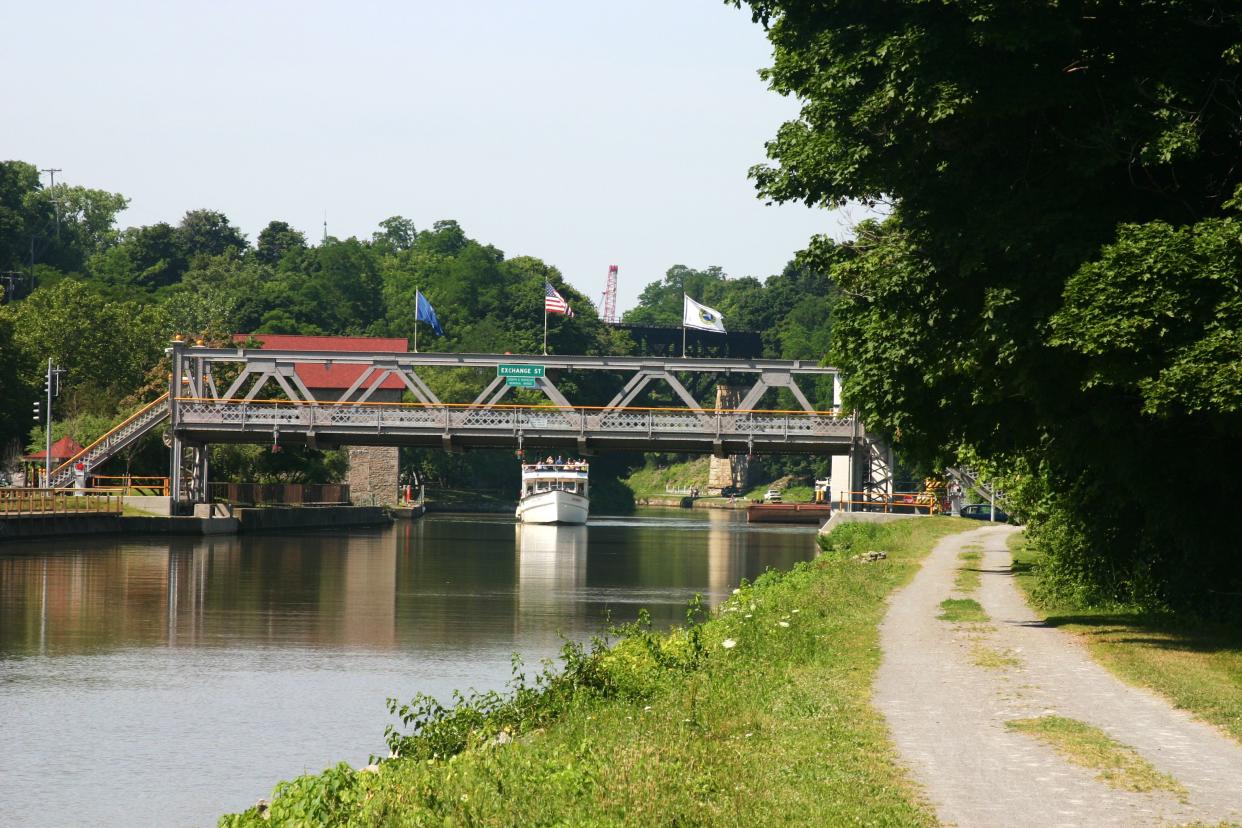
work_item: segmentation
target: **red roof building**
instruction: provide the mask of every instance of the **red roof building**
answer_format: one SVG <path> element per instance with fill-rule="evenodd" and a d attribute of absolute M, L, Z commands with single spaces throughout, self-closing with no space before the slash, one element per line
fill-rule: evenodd
<path fill-rule="evenodd" d="M 263 349 L 271 349 L 301 351 L 341 351 L 390 354 L 395 353 L 409 353 L 408 339 L 402 338 L 382 338 L 292 335 L 276 334 L 235 334 L 232 339 L 240 345 L 252 339 L 260 342 Z M 294 368 L 298 376 L 310 391 L 329 390 L 345 390 L 350 388 L 367 366 L 352 364 L 297 363 Z M 399 376 L 388 376 L 379 387 L 380 390 L 404 390 L 406 386 Z"/>
<path fill-rule="evenodd" d="M 53 443 L 51 449 L 52 460 L 53 464 L 59 465 L 83 450 L 82 446 L 70 436 L 65 436 Z M 45 449 L 28 455 L 24 455 L 23 459 L 29 461 L 46 461 L 47 451 Z"/>

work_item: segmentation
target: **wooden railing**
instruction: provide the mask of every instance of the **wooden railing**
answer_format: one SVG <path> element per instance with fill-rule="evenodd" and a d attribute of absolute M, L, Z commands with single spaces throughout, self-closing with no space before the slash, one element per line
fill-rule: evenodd
<path fill-rule="evenodd" d="M 124 491 L 114 489 L 49 489 L 27 488 L 2 488 L 0 492 L 0 518 L 33 515 L 63 515 L 121 514 L 123 510 Z"/>

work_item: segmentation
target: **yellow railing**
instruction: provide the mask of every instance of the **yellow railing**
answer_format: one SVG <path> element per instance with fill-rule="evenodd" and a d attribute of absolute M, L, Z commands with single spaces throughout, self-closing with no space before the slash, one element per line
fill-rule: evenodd
<path fill-rule="evenodd" d="M 895 493 L 884 496 L 876 496 L 873 492 L 856 491 L 843 493 L 835 502 L 835 508 L 841 511 L 870 511 L 890 513 L 937 514 L 941 511 L 942 494 L 934 491 Z"/>
<path fill-rule="evenodd" d="M 1 488 L 0 493 L 0 518 L 28 515 L 76 514 L 122 514 L 124 494 L 121 490 L 103 489 L 53 489 Z"/>
<path fill-rule="evenodd" d="M 93 475 L 92 480 L 95 488 L 100 488 L 120 490 L 126 495 L 147 496 L 169 496 L 170 490 L 170 482 L 168 477 L 150 476 L 128 476 Z"/>
<path fill-rule="evenodd" d="M 133 414 L 123 420 L 103 435 L 51 471 L 51 476 L 55 476 L 70 468 L 82 458 L 86 456 L 97 446 L 109 439 L 112 435 L 143 415 L 152 408 L 167 400 L 170 395 L 166 392 L 155 400 L 144 406 Z"/>

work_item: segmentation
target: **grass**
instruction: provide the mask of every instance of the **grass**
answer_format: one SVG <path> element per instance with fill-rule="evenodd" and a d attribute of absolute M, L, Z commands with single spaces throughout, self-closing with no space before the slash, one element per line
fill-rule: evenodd
<path fill-rule="evenodd" d="M 972 599 L 947 599 L 940 604 L 942 612 L 937 619 L 953 622 L 985 622 L 990 619 L 979 603 Z"/>
<path fill-rule="evenodd" d="M 559 678 L 528 684 L 490 714 L 438 713 L 424 704 L 411 718 L 424 727 L 398 739 L 403 758 L 381 761 L 371 773 L 343 766 L 291 782 L 274 801 L 266 821 L 255 809 L 221 819 L 221 826 L 295 825 L 595 825 L 810 824 L 935 825 L 935 817 L 898 764 L 882 718 L 870 705 L 871 687 L 880 657 L 877 629 L 890 591 L 908 581 L 938 538 L 973 526 L 948 517 L 886 524 L 847 524 L 823 540 L 824 555 L 787 573 L 770 572 L 740 590 L 702 625 L 659 635 L 635 630 L 609 648 L 575 655 L 571 648 Z M 851 556 L 878 547 L 887 551 L 886 560 L 863 565 Z M 437 748 L 451 730 L 456 748 Z"/>
<path fill-rule="evenodd" d="M 981 552 L 968 549 L 968 551 L 964 551 L 959 554 L 959 559 L 966 565 L 959 568 L 955 581 L 955 590 L 968 593 L 974 591 L 981 585 L 981 574 L 977 567 L 982 557 Z"/>
<path fill-rule="evenodd" d="M 1057 716 L 1043 717 L 1006 721 L 1007 728 L 1033 736 L 1049 744 L 1068 760 L 1083 767 L 1097 771 L 1097 778 L 1115 788 L 1128 791 L 1143 792 L 1166 790 L 1183 796 L 1187 793 L 1175 779 L 1159 772 L 1133 749 L 1115 741 L 1101 730 L 1081 721 Z"/>
<path fill-rule="evenodd" d="M 645 466 L 636 470 L 628 477 L 621 481 L 633 491 L 635 498 L 651 497 L 676 496 L 667 489 L 686 490 L 696 485 L 701 491 L 706 491 L 711 457 L 700 457 L 686 462 L 676 463 L 660 468 Z"/>
<path fill-rule="evenodd" d="M 1212 724 L 1237 741 L 1242 742 L 1242 629 L 1222 624 L 1193 623 L 1166 616 L 1154 616 L 1123 607 L 1094 608 L 1046 601 L 1038 589 L 1039 556 L 1020 534 L 1010 538 L 1018 582 L 1037 609 L 1046 616 L 1046 622 L 1075 634 L 1087 645 L 1093 657 L 1122 680 L 1158 692 L 1173 703 Z"/>
<path fill-rule="evenodd" d="M 1001 651 L 983 644 L 976 642 L 971 649 L 972 662 L 977 666 L 987 669 L 994 669 L 999 670 L 1019 666 L 1021 662 L 1009 650 Z"/>

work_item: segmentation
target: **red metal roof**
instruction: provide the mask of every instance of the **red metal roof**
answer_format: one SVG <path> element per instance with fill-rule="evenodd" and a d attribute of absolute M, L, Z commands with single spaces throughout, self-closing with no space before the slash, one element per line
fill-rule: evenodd
<path fill-rule="evenodd" d="M 240 344 L 252 339 L 259 341 L 264 349 L 319 351 L 340 351 L 386 353 L 408 353 L 408 340 L 404 338 L 381 338 L 289 335 L 275 334 L 235 334 L 232 339 Z M 344 390 L 351 387 L 365 367 L 361 365 L 341 364 L 326 365 L 319 363 L 297 363 L 294 368 L 300 378 L 310 390 Z M 378 388 L 388 390 L 404 390 L 407 385 L 398 377 L 389 375 Z"/>
<path fill-rule="evenodd" d="M 53 462 L 62 462 L 82 451 L 83 447 L 70 436 L 66 436 L 52 443 L 51 452 Z M 45 460 L 48 452 L 44 449 L 29 455 L 24 455 L 23 459 L 30 460 Z"/>

